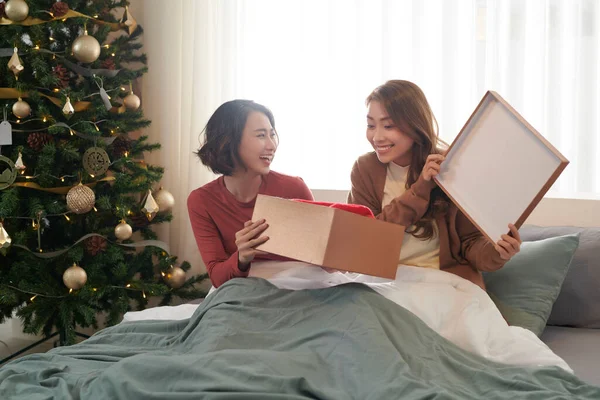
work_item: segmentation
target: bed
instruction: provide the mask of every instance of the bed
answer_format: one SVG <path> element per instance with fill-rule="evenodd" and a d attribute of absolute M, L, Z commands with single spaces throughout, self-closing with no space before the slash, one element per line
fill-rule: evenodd
<path fill-rule="evenodd" d="M 508 325 L 489 296 L 472 283 L 442 271 L 404 266 L 399 267 L 397 279 L 392 281 L 351 273 L 328 273 L 319 268 L 296 262 L 271 262 L 253 266 L 253 277 L 233 279 L 210 293 L 202 302 L 128 313 L 121 324 L 103 330 L 79 344 L 21 358 L 0 368 L 0 392 L 2 398 L 21 399 L 76 398 L 147 399 L 390 399 L 394 398 L 411 399 L 525 399 L 600 398 L 600 388 L 578 378 L 565 360 L 556 354 L 530 330 Z"/>

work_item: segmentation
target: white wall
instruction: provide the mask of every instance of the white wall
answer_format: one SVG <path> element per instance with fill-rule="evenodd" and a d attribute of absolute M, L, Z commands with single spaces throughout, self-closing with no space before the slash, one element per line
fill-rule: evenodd
<path fill-rule="evenodd" d="M 35 341 L 42 338 L 42 335 L 37 335 L 39 336 L 24 334 L 22 331 L 22 325 L 21 321 L 17 318 L 13 318 L 0 325 L 0 340 L 7 342 L 13 339 L 21 339 Z"/>

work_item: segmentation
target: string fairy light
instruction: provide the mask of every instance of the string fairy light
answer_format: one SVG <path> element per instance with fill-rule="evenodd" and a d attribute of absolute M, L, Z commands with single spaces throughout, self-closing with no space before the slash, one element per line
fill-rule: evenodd
<path fill-rule="evenodd" d="M 48 294 L 41 293 L 28 290 L 22 289 L 13 285 L 7 284 L 0 284 L 0 287 L 6 287 L 24 294 L 31 295 L 29 299 L 31 303 L 38 297 L 42 298 L 57 299 L 63 299 L 74 293 L 74 291 L 76 295 L 80 290 L 75 291 L 75 290 L 69 287 L 68 293 L 64 295 Z M 130 283 L 125 286 L 110 285 L 102 286 L 105 288 L 109 288 L 123 290 L 127 290 L 142 293 L 143 298 L 147 298 L 144 288 L 132 288 Z M 98 292 L 99 288 L 97 287 L 91 287 L 92 292 Z M 152 296 L 153 292 L 148 291 Z"/>
<path fill-rule="evenodd" d="M 115 139 L 114 134 L 114 129 L 111 129 L 111 136 L 100 136 L 83 133 L 74 130 L 72 127 L 80 123 L 88 123 L 94 125 L 97 131 L 100 132 L 98 124 L 109 121 L 110 120 L 106 120 L 94 121 L 80 121 L 70 126 L 66 124 L 61 122 L 41 128 L 33 129 L 12 129 L 13 132 L 26 133 L 30 133 L 44 131 L 49 131 L 51 128 L 58 127 L 69 129 L 70 135 L 72 136 L 77 135 L 85 139 L 93 141 L 102 140 L 109 146 Z M 31 119 L 29 120 L 23 121 L 23 123 L 32 121 L 35 119 Z M 18 124 L 22 121 L 18 120 L 17 119 L 16 123 Z M 43 121 L 43 119 L 36 119 L 34 120 Z M 119 129 L 118 125 L 115 129 Z"/>
<path fill-rule="evenodd" d="M 26 124 L 30 122 L 39 121 L 46 122 L 47 118 L 45 115 L 43 118 L 31 118 L 26 120 L 22 120 L 19 118 L 16 119 L 15 122 L 24 125 L 22 124 Z M 34 131 L 38 131 L 41 129 L 37 129 Z M 13 122 L 11 121 L 9 120 L 9 122 Z"/>
<path fill-rule="evenodd" d="M 6 284 L 5 284 L 0 285 L 0 286 L 4 286 L 11 289 L 18 291 L 25 294 L 29 294 L 32 295 L 31 301 L 37 297 L 54 298 L 64 298 L 67 296 L 65 295 L 52 295 L 39 293 L 22 289 L 12 285 Z"/>
<path fill-rule="evenodd" d="M 48 214 L 43 214 L 39 212 L 38 218 L 57 217 L 72 213 L 71 211 L 68 211 L 64 213 Z M 28 220 L 33 219 L 32 217 L 12 216 L 3 216 L 2 219 L 23 219 Z"/>
<path fill-rule="evenodd" d="M 46 175 L 56 180 L 58 180 L 62 182 L 65 182 L 65 178 L 69 178 L 78 177 L 78 175 L 66 175 L 59 177 L 57 177 L 53 175 Z M 39 178 L 40 175 L 36 175 L 17 176 L 20 178 L 31 179 L 35 179 Z"/>

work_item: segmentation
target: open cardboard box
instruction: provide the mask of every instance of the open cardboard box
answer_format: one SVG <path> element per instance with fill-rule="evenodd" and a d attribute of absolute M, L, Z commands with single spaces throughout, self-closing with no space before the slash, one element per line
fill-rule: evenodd
<path fill-rule="evenodd" d="M 297 260 L 317 265 L 391 279 L 395 278 L 405 228 L 399 225 L 380 221 L 344 210 L 263 195 L 257 195 L 252 221 L 265 219 L 269 225 L 263 235 L 270 237 L 267 242 L 256 248 L 260 250 Z"/>

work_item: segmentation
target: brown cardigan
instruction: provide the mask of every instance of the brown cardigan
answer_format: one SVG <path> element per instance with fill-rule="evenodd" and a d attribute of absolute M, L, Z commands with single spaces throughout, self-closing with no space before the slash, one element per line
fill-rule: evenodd
<path fill-rule="evenodd" d="M 348 197 L 348 204 L 359 204 L 369 207 L 377 219 L 399 224 L 408 228 L 421 219 L 428 209 L 431 191 L 435 183 L 426 181 L 421 177 L 404 193 L 395 199 L 382 210 L 382 202 L 387 172 L 387 166 L 379 161 L 374 151 L 360 157 L 355 163 L 352 169 L 351 178 L 352 187 Z M 439 229 L 440 252 L 439 253 L 440 269 L 450 272 L 469 280 L 485 289 L 482 275 L 480 271 L 492 271 L 500 269 L 507 261 L 502 259 L 494 247 L 453 203 L 450 203 L 446 213 L 435 218 Z"/>

